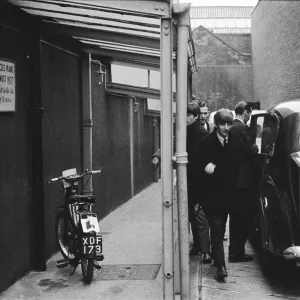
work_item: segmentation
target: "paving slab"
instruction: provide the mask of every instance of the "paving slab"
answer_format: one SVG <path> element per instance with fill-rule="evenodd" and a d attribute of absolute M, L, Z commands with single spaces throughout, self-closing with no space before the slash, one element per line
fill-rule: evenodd
<path fill-rule="evenodd" d="M 263 272 L 259 257 L 250 243 L 247 241 L 246 248 L 246 253 L 252 255 L 255 260 L 248 262 L 244 262 L 232 263 L 228 262 L 228 251 L 229 241 L 224 241 L 224 247 L 228 276 L 223 283 L 217 282 L 215 277 L 216 269 L 212 264 L 201 266 L 202 271 L 200 293 L 201 300 L 257 300 L 255 299 L 264 300 L 278 299 L 299 300 L 300 298 L 300 285 L 296 278 L 291 279 L 277 276 L 279 274 L 274 274 L 276 278 L 266 277 Z M 227 225 L 226 236 L 228 238 L 229 229 Z M 280 272 L 279 269 L 275 272 Z"/>

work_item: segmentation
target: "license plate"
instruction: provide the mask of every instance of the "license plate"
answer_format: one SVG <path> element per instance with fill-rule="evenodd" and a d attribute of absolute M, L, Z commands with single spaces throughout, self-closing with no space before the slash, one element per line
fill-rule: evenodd
<path fill-rule="evenodd" d="M 93 255 L 93 254 L 97 255 L 102 253 L 102 236 L 85 236 L 83 237 L 82 238 L 82 253 L 88 255 Z"/>

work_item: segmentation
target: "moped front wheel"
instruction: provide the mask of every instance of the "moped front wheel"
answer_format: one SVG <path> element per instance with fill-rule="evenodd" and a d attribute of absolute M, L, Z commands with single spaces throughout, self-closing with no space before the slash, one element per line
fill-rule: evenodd
<path fill-rule="evenodd" d="M 92 258 L 88 258 L 82 257 L 81 260 L 81 266 L 83 278 L 84 282 L 88 284 L 92 281 L 94 273 L 94 259 Z"/>
<path fill-rule="evenodd" d="M 59 212 L 56 217 L 55 230 L 56 239 L 59 247 L 60 251 L 65 259 L 67 259 L 71 262 L 75 260 L 75 252 L 74 254 L 75 246 L 75 234 L 73 226 L 70 221 L 68 221 L 68 225 L 66 231 L 65 230 L 65 216 L 64 212 Z"/>

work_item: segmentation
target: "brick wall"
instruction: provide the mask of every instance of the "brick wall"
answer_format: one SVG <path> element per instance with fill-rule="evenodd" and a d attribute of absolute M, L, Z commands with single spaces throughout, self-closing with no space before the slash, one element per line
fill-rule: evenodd
<path fill-rule="evenodd" d="M 233 48 L 241 53 L 244 53 L 251 54 L 251 35 L 249 34 L 217 34 L 218 37 Z"/>
<path fill-rule="evenodd" d="M 223 107 L 233 108 L 237 102 L 244 100 L 252 102 L 252 76 L 251 55 L 243 55 L 225 42 L 219 37 L 213 34 L 201 26 L 193 31 L 193 35 L 195 46 L 195 50 L 198 72 L 193 75 L 193 94 L 199 99 L 207 102 L 210 110 L 213 111 Z"/>
<path fill-rule="evenodd" d="M 254 101 L 260 101 L 262 110 L 273 106 L 278 103 L 292 99 L 300 98 L 300 33 L 299 29 L 300 11 L 300 1 L 260 1 L 256 7 L 252 14 L 252 53 L 253 75 L 253 97 Z"/>

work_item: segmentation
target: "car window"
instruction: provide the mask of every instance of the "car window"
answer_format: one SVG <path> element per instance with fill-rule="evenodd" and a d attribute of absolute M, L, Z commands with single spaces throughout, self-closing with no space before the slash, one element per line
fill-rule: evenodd
<path fill-rule="evenodd" d="M 258 153 L 265 154 L 272 156 L 274 154 L 274 150 L 275 144 L 277 137 L 277 122 L 272 116 L 264 114 L 254 118 L 252 123 L 251 124 L 253 131 L 254 129 L 255 143 L 258 148 Z"/>

